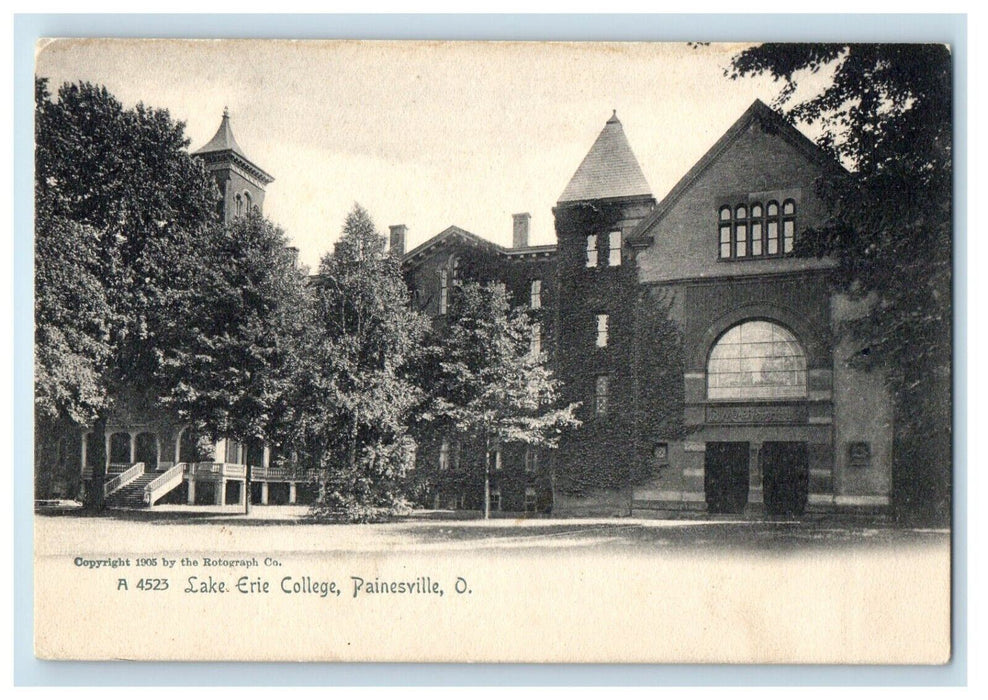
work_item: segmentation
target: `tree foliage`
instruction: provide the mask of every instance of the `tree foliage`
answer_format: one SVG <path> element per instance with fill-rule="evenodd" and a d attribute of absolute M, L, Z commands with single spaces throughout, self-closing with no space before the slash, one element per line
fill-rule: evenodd
<path fill-rule="evenodd" d="M 298 269 L 283 232 L 254 210 L 224 226 L 217 222 L 209 231 L 194 282 L 178 296 L 174 314 L 163 323 L 162 334 L 165 341 L 157 373 L 158 385 L 168 389 L 161 397 L 163 403 L 174 408 L 181 417 L 205 429 L 212 437 L 230 437 L 242 442 L 281 443 L 293 413 L 287 399 L 298 364 L 304 333 L 310 319 L 305 270 Z"/>
<path fill-rule="evenodd" d="M 533 324 L 524 307 L 511 307 L 505 287 L 500 283 L 465 282 L 454 286 L 447 315 L 432 328 L 418 372 L 426 396 L 418 415 L 418 429 L 449 435 L 467 443 L 479 444 L 484 454 L 489 454 L 495 446 L 522 443 L 527 445 L 555 447 L 562 430 L 579 424 L 573 414 L 577 405 L 558 406 L 559 384 L 546 364 L 545 354 L 532 353 Z M 485 514 L 489 514 L 489 480 L 485 479 Z M 489 458 L 482 463 L 485 478 L 490 470 Z"/>
<path fill-rule="evenodd" d="M 162 347 L 161 323 L 173 309 L 176 291 L 186 288 L 197 267 L 196 256 L 205 228 L 215 212 L 216 187 L 203 168 L 188 154 L 184 125 L 173 121 L 167 111 L 139 105 L 127 110 L 105 88 L 87 83 L 63 85 L 53 99 L 44 80 L 36 80 L 35 166 L 36 310 L 36 404 L 42 421 L 57 415 L 78 424 L 92 423 L 95 434 L 102 433 L 117 394 L 123 386 L 150 388 Z M 95 505 L 101 506 L 104 442 L 97 438 L 94 481 Z M 79 286 L 71 288 L 76 274 Z"/>
<path fill-rule="evenodd" d="M 852 173 L 846 178 L 821 182 L 820 192 L 835 212 L 828 224 L 805 233 L 801 251 L 836 259 L 836 284 L 851 296 L 872 301 L 870 314 L 848 323 L 845 329 L 862 349 L 854 359 L 858 365 L 884 367 L 896 402 L 895 496 L 901 511 L 917 512 L 942 520 L 949 517 L 950 430 L 952 204 L 951 57 L 947 46 L 899 44 L 765 44 L 744 50 L 734 57 L 727 73 L 732 77 L 767 74 L 783 84 L 776 103 L 792 121 L 814 125 L 821 133 L 817 142 L 847 165 Z M 806 96 L 798 89 L 809 76 L 822 72 L 831 76 L 823 87 Z"/>
<path fill-rule="evenodd" d="M 316 471 L 320 493 L 316 511 L 321 515 L 340 516 L 353 520 L 368 520 L 386 516 L 405 508 L 405 479 L 414 462 L 414 442 L 405 429 L 410 411 L 419 395 L 407 369 L 425 330 L 427 320 L 411 310 L 398 259 L 386 253 L 384 237 L 378 233 L 366 211 L 356 204 L 347 218 L 333 253 L 323 257 L 313 289 L 313 321 L 293 399 L 299 416 L 293 441 L 305 455 L 306 463 Z"/>

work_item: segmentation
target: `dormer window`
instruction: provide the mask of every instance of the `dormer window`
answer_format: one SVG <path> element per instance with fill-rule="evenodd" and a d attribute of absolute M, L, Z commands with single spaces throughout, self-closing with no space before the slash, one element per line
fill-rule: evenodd
<path fill-rule="evenodd" d="M 781 256 L 793 253 L 795 242 L 796 201 L 790 198 L 784 200 L 781 206 L 777 200 L 771 200 L 764 204 L 758 201 L 725 204 L 718 209 L 718 244 L 719 258 L 723 260 L 739 260 Z"/>

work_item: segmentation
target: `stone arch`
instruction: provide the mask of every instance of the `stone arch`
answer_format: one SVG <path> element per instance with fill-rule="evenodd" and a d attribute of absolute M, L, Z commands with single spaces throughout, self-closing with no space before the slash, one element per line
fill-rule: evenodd
<path fill-rule="evenodd" d="M 135 440 L 135 462 L 144 462 L 146 470 L 152 471 L 157 469 L 160 452 L 160 443 L 158 435 L 154 432 L 144 431 L 136 435 Z"/>
<path fill-rule="evenodd" d="M 717 341 L 723 334 L 743 321 L 763 320 L 780 325 L 794 334 L 806 354 L 807 369 L 825 368 L 829 369 L 831 365 L 829 334 L 796 310 L 781 305 L 758 303 L 740 305 L 715 320 L 687 352 L 687 360 L 690 371 L 705 373 L 709 355 Z"/>
<path fill-rule="evenodd" d="M 182 428 L 176 440 L 177 444 L 178 457 L 177 461 L 189 463 L 208 461 L 212 461 L 214 455 L 209 449 L 211 442 L 206 436 L 202 434 L 193 426 L 187 425 Z"/>
<path fill-rule="evenodd" d="M 110 434 L 108 456 L 110 464 L 123 464 L 131 462 L 131 436 L 129 432 L 118 431 Z"/>

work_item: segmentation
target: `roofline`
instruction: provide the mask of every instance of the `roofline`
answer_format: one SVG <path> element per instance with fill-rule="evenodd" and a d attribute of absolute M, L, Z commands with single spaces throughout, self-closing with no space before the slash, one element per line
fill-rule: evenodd
<path fill-rule="evenodd" d="M 415 259 L 422 256 L 429 250 L 455 235 L 461 236 L 478 246 L 488 249 L 498 255 L 509 257 L 540 256 L 548 256 L 555 253 L 557 249 L 556 243 L 538 246 L 527 246 L 523 248 L 507 248 L 457 226 L 452 225 L 425 241 L 401 257 L 402 266 L 409 264 Z"/>
<path fill-rule="evenodd" d="M 196 152 L 191 155 L 199 157 L 208 162 L 211 160 L 218 160 L 222 157 L 228 157 L 242 168 L 246 170 L 259 179 L 263 181 L 265 185 L 271 184 L 275 178 L 232 148 L 214 151 Z"/>
<path fill-rule="evenodd" d="M 625 195 L 614 197 L 603 198 L 559 201 L 552 209 L 553 214 L 561 208 L 590 204 L 602 204 L 606 205 L 639 202 L 655 201 L 655 197 L 650 193 L 645 194 L 631 195 Z"/>
<path fill-rule="evenodd" d="M 653 211 L 638 224 L 628 239 L 629 243 L 633 243 L 640 239 L 644 241 L 643 234 L 663 218 L 668 211 L 685 192 L 722 154 L 741 134 L 757 116 L 768 120 L 779 129 L 779 134 L 813 161 L 827 169 L 837 170 L 845 175 L 850 173 L 842 165 L 777 112 L 757 98 L 752 104 L 674 186 L 658 204 Z"/>

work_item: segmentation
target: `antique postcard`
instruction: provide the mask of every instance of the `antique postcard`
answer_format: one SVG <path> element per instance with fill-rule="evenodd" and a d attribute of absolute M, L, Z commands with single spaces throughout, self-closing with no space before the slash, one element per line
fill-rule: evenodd
<path fill-rule="evenodd" d="M 35 47 L 34 652 L 41 659 L 93 660 L 947 664 L 951 657 L 952 53 L 942 44 L 783 44 L 44 39 Z"/>

